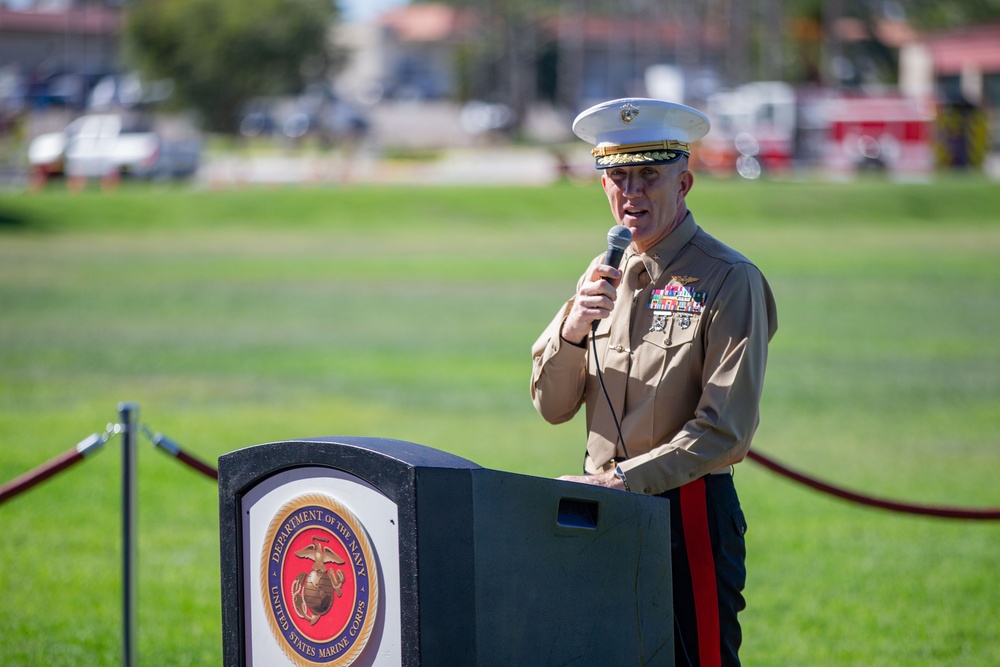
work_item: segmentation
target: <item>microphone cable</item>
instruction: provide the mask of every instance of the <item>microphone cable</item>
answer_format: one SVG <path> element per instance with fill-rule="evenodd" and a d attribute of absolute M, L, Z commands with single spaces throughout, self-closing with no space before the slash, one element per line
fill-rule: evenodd
<path fill-rule="evenodd" d="M 598 351 L 596 337 L 596 331 L 592 331 L 591 336 L 592 348 L 597 376 L 605 399 L 612 416 L 618 438 L 616 445 L 620 444 L 626 459 L 630 458 L 623 437 L 619 420 L 605 384 Z"/>
<path fill-rule="evenodd" d="M 623 225 L 617 224 L 610 229 L 607 236 L 608 247 L 605 257 L 605 263 L 617 268 L 621 263 L 624 252 L 632 241 L 632 234 L 629 228 Z M 596 343 L 596 333 L 598 326 L 598 320 L 593 320 L 591 328 L 591 337 L 595 366 L 600 385 L 614 421 L 618 438 L 615 454 L 617 454 L 617 445 L 620 444 L 627 460 L 629 456 L 624 441 L 619 420 L 605 385 Z M 605 276 L 604 280 L 609 280 Z"/>

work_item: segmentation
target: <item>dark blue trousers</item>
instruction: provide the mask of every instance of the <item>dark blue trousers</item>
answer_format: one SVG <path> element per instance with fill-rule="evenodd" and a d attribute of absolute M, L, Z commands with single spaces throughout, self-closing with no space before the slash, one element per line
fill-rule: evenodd
<path fill-rule="evenodd" d="M 745 534 L 747 527 L 731 474 L 720 474 L 707 476 L 661 495 L 670 499 L 675 637 L 675 667 L 738 667 L 740 663 L 738 654 L 743 635 L 736 615 L 746 607 L 742 593 L 746 579 L 745 556 Z"/>

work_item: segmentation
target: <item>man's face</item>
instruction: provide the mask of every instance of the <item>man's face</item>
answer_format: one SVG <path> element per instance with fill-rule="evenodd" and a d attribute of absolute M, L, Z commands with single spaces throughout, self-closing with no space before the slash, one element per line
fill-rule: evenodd
<path fill-rule="evenodd" d="M 601 180 L 613 214 L 618 223 L 629 228 L 633 236 L 633 245 L 639 253 L 647 250 L 664 238 L 683 220 L 687 213 L 685 198 L 693 183 L 693 176 L 686 168 L 686 160 L 682 158 L 675 163 L 663 165 L 643 165 L 612 167 L 605 170 Z"/>

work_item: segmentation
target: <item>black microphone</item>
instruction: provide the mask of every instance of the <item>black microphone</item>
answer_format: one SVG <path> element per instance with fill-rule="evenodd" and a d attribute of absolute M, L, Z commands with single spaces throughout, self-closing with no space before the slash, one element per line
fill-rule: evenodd
<path fill-rule="evenodd" d="M 622 225 L 616 225 L 609 230 L 607 237 L 608 246 L 605 259 L 605 264 L 618 268 L 625 252 L 632 240 L 632 235 L 629 229 Z"/>
<path fill-rule="evenodd" d="M 624 252 L 632 241 L 632 235 L 629 229 L 622 225 L 616 225 L 609 230 L 607 237 L 608 246 L 605 259 L 605 264 L 618 268 L 624 255 Z M 596 331 L 600 321 L 595 319 L 592 323 L 592 330 Z M 609 282 L 608 278 L 603 278 Z"/>

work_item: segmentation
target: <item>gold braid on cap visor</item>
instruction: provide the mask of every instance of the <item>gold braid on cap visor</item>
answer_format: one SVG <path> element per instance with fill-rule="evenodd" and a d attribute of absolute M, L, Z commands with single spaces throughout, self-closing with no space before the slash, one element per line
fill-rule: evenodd
<path fill-rule="evenodd" d="M 591 153 L 597 159 L 596 163 L 598 167 L 649 163 L 654 162 L 670 162 L 679 158 L 681 153 L 689 154 L 689 143 L 672 140 L 665 140 L 655 142 L 598 147 L 593 149 Z"/>

